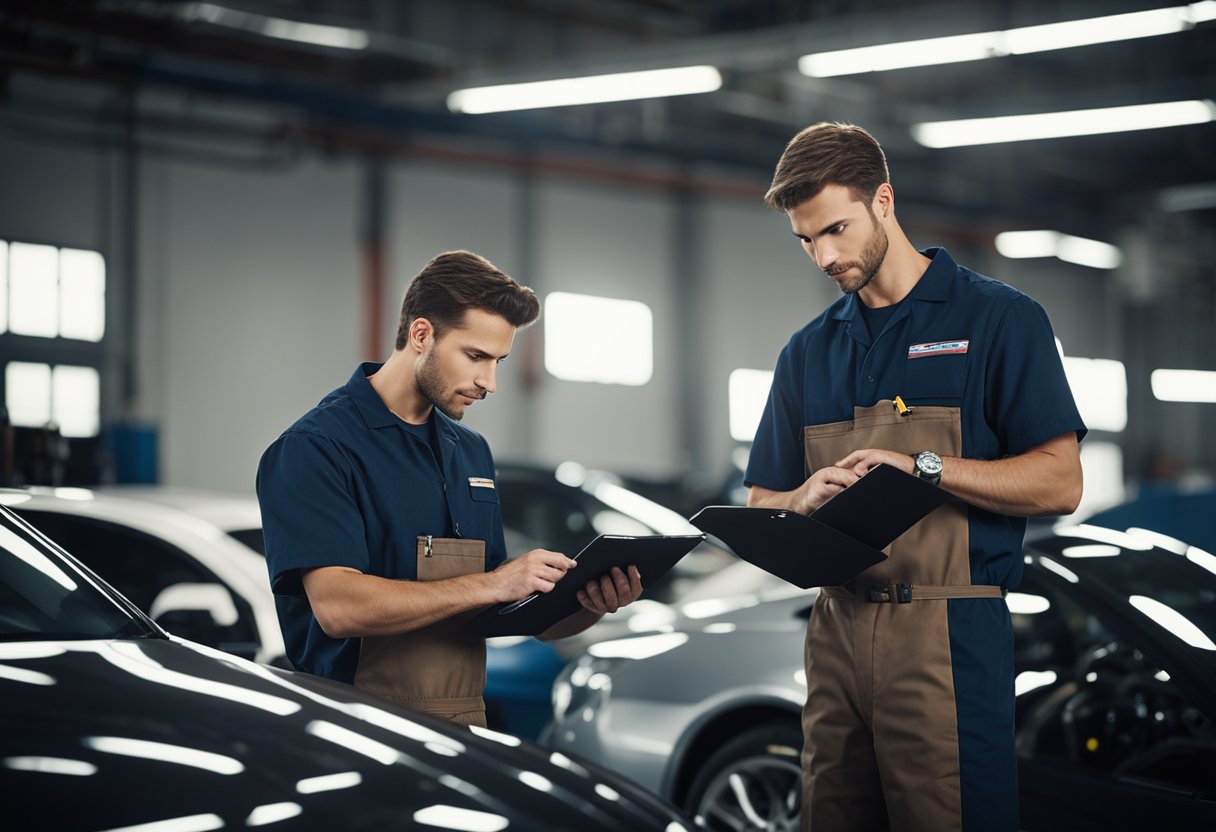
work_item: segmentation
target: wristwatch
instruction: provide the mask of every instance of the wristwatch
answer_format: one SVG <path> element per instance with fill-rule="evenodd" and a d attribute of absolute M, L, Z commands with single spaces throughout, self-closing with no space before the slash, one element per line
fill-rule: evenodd
<path fill-rule="evenodd" d="M 941 457 L 935 452 L 926 450 L 914 455 L 914 472 L 915 476 L 926 481 L 932 485 L 938 485 L 941 479 L 943 464 Z"/>

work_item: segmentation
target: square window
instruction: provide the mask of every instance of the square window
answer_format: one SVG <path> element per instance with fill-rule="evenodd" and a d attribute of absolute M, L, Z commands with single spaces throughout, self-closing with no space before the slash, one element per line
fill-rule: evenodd
<path fill-rule="evenodd" d="M 556 292 L 545 298 L 545 366 L 549 373 L 563 380 L 639 386 L 647 383 L 653 375 L 653 317 L 650 308 L 641 302 Z"/>
<path fill-rule="evenodd" d="M 0 335 L 8 330 L 8 245 L 6 241 L 0 240 Z"/>
<path fill-rule="evenodd" d="M 752 442 L 759 426 L 772 384 L 773 372 L 769 371 L 741 368 L 731 372 L 729 379 L 729 424 L 732 438 L 741 442 Z"/>
<path fill-rule="evenodd" d="M 22 362 L 9 362 L 5 368 L 5 382 L 6 386 L 5 403 L 11 423 L 16 426 L 27 427 L 42 427 L 51 420 L 51 367 L 45 364 Z"/>
<path fill-rule="evenodd" d="M 105 316 L 105 261 L 99 252 L 64 248 L 60 252 L 60 301 L 59 334 L 63 337 L 98 342 L 104 334 Z"/>
<path fill-rule="evenodd" d="M 1094 430 L 1122 432 L 1127 426 L 1127 381 L 1125 367 L 1122 362 L 1106 359 L 1095 359 L 1064 356 L 1063 363 L 1067 378 L 1081 416 L 1087 427 Z"/>
<path fill-rule="evenodd" d="M 51 397 L 53 421 L 57 424 L 62 435 L 68 437 L 95 437 L 99 431 L 100 391 L 100 379 L 98 371 L 92 367 L 70 366 L 56 366 L 52 373 Z"/>
<path fill-rule="evenodd" d="M 52 246 L 12 242 L 9 247 L 9 327 L 13 333 L 32 336 L 55 337 L 58 333 L 59 315 L 58 250 Z"/>

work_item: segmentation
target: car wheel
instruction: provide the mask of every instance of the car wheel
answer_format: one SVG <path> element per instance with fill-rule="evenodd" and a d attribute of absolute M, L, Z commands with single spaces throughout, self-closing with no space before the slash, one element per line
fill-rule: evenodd
<path fill-rule="evenodd" d="M 684 808 L 700 818 L 708 830 L 763 830 L 767 832 L 795 832 L 799 825 L 801 786 L 800 755 L 802 736 L 798 723 L 770 722 L 752 728 L 731 740 L 710 755 L 692 781 Z"/>

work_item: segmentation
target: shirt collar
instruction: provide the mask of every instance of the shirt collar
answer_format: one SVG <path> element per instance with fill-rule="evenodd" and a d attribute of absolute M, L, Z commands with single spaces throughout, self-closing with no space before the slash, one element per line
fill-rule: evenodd
<path fill-rule="evenodd" d="M 933 302 L 943 302 L 949 299 L 952 280 L 958 266 L 944 247 L 931 247 L 920 252 L 932 260 L 926 270 L 905 299 Z M 860 300 L 855 292 L 845 296 L 832 315 L 833 319 L 841 321 L 852 321 L 857 317 Z"/>
<path fill-rule="evenodd" d="M 402 420 L 391 412 L 370 383 L 369 376 L 376 372 L 383 366 L 383 362 L 364 362 L 357 367 L 345 386 L 346 391 L 366 424 L 369 428 L 376 429 L 402 425 Z M 459 438 L 454 422 L 437 408 L 433 408 L 432 412 L 438 429 L 439 435 L 449 443 L 456 443 Z"/>

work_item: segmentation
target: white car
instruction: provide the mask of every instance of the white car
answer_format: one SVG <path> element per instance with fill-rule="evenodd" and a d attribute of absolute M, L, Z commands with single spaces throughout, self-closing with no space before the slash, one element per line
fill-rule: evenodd
<path fill-rule="evenodd" d="M 74 488 L 34 488 L 0 492 L 0 503 L 8 506 L 99 574 L 166 629 L 177 635 L 262 663 L 288 667 L 263 557 L 260 553 L 260 515 L 255 497 L 159 487 L 120 487 L 97 490 Z"/>

